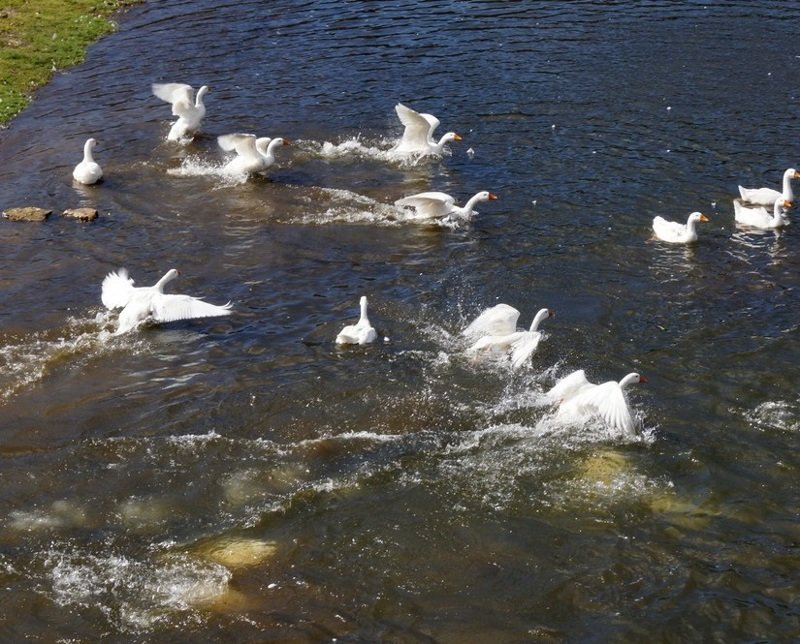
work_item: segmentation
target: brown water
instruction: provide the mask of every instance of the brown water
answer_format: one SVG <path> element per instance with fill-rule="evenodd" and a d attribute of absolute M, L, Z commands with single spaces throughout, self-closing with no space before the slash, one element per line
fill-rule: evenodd
<path fill-rule="evenodd" d="M 90 48 L 87 63 L 57 77 L 0 136 L 0 206 L 96 207 L 101 217 L 88 225 L 54 216 L 41 225 L 1 221 L 0 302 L 0 639 L 6 641 L 377 641 L 410 642 L 615 641 L 787 641 L 800 635 L 798 590 L 800 399 L 798 395 L 799 226 L 763 235 L 735 228 L 731 200 L 738 185 L 775 185 L 798 158 L 796 2 L 401 2 L 147 2 L 120 17 L 120 31 Z M 105 274 L 122 266 L 141 284 L 152 284 L 171 266 L 182 271 L 172 290 L 235 303 L 232 317 L 173 323 L 114 338 L 114 317 L 101 309 L 99 286 Z M 640 370 L 650 381 L 629 394 L 642 431 L 630 439 L 600 426 L 559 424 L 541 395 L 558 377 L 581 367 L 597 382 Z M 499 301 L 518 307 L 525 325 L 541 306 L 557 311 L 530 366 L 517 372 L 468 360 L 459 332 L 478 311 Z M 434 114 L 465 138 L 442 160 L 402 164 L 385 154 L 401 132 L 393 108 L 398 101 Z M 405 222 L 390 205 L 404 195 L 428 189 L 449 192 L 460 202 L 484 188 L 499 194 L 471 223 L 454 229 Z M 242 183 L 223 178 L 216 136 L 234 130 L 292 139 L 267 176 Z M 209 84 L 203 135 L 186 147 L 166 143 L 170 108 L 150 94 L 151 82 Z M 710 216 L 693 248 L 667 247 L 649 238 L 652 217 L 683 218 L 694 209 Z M 332 341 L 343 325 L 355 321 L 360 295 L 368 295 L 380 343 L 341 350 Z M 107 177 L 96 187 L 76 188 L 69 176 L 89 135 Z"/>

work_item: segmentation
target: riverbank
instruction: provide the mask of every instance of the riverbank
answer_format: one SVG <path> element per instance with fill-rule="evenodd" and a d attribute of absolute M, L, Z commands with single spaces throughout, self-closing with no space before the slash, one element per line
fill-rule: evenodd
<path fill-rule="evenodd" d="M 68 3 L 58 0 L 7 0 L 7 5 L 0 10 L 0 125 L 4 125 L 30 102 L 35 91 L 50 80 L 53 74 L 83 61 L 88 46 L 102 36 L 115 31 L 116 25 L 110 17 L 118 10 L 139 3 L 143 0 L 72 0 Z"/>

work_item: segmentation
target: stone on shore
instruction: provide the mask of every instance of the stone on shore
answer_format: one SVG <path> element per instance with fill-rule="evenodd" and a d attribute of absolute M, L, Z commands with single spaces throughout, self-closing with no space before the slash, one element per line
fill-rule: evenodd
<path fill-rule="evenodd" d="M 63 211 L 62 216 L 69 218 L 77 219 L 81 221 L 92 221 L 98 217 L 98 213 L 97 209 L 84 207 L 80 208 L 67 209 Z"/>
<path fill-rule="evenodd" d="M 10 208 L 3 211 L 3 217 L 4 217 L 12 221 L 35 221 L 40 222 L 45 220 L 53 211 L 36 207 L 20 207 L 18 208 Z"/>

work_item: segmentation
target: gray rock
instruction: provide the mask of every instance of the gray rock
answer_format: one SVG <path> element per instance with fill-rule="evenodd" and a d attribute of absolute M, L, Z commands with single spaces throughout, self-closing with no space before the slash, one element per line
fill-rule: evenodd
<path fill-rule="evenodd" d="M 53 211 L 36 207 L 20 207 L 18 208 L 10 208 L 3 211 L 3 217 L 4 217 L 12 221 L 36 221 L 40 222 L 45 220 Z"/>
<path fill-rule="evenodd" d="M 92 221 L 98 217 L 98 213 L 97 209 L 84 207 L 82 208 L 66 209 L 62 214 L 64 217 L 76 219 L 83 221 Z"/>

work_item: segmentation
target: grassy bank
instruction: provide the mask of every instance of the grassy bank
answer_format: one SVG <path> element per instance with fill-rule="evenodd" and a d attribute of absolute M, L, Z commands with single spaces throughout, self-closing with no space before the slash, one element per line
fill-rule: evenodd
<path fill-rule="evenodd" d="M 0 5 L 0 124 L 4 124 L 25 107 L 36 89 L 48 82 L 54 72 L 82 62 L 87 46 L 103 35 L 114 30 L 115 24 L 108 19 L 112 13 L 125 6 L 136 4 L 143 0 L 4 0 Z"/>

